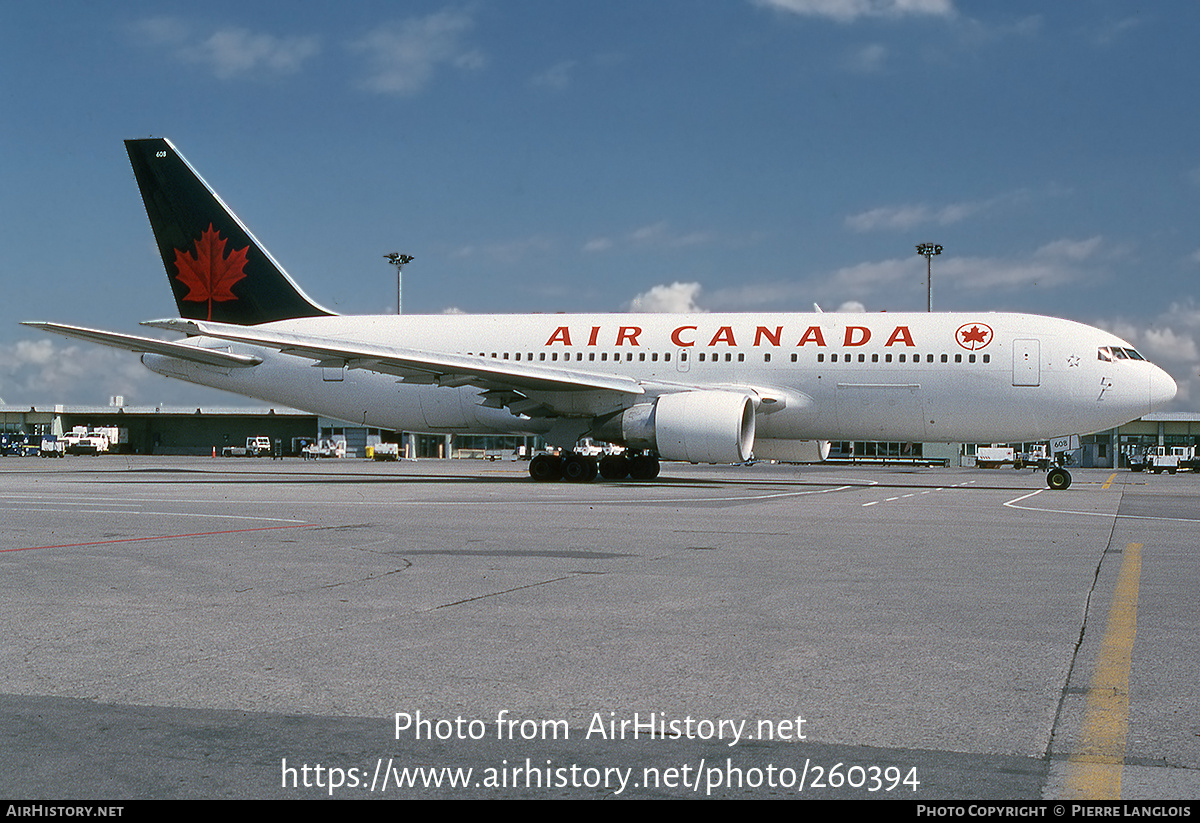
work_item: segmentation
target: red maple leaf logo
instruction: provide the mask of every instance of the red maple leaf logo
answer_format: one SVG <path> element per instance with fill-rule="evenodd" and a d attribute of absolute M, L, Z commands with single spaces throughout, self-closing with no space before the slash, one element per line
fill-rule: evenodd
<path fill-rule="evenodd" d="M 991 341 L 993 333 L 991 327 L 981 324 L 965 324 L 956 331 L 956 339 L 961 347 L 973 351 L 986 347 Z"/>
<path fill-rule="evenodd" d="M 247 276 L 244 270 L 247 262 L 247 247 L 231 251 L 226 257 L 225 250 L 228 240 L 221 238 L 212 223 L 196 242 L 194 254 L 177 249 L 175 263 L 178 273 L 177 279 L 188 287 L 189 291 L 182 299 L 187 301 L 208 303 L 208 320 L 212 320 L 212 305 L 214 301 L 220 302 L 238 300 L 231 290 L 232 285 Z"/>

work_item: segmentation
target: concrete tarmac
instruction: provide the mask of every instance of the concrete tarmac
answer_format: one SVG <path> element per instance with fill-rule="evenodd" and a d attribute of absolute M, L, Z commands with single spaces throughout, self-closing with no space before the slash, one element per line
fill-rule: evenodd
<path fill-rule="evenodd" d="M 1200 655 L 1200 477 L 1075 469 L 1067 492 L 1045 491 L 1044 475 L 1025 471 L 812 466 L 699 467 L 666 463 L 658 481 L 536 484 L 521 463 L 110 457 L 0 460 L 0 630 L 0 796 L 29 799 L 519 797 L 809 797 L 929 799 L 1200 799 L 1200 690 L 1194 670 Z"/>

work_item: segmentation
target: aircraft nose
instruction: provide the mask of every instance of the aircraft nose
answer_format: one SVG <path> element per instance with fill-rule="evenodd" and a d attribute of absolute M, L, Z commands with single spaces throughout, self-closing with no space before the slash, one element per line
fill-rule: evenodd
<path fill-rule="evenodd" d="M 1166 404 L 1175 397 L 1178 389 L 1176 382 L 1169 374 L 1159 367 L 1155 366 L 1150 377 L 1148 394 L 1149 406 L 1151 410 Z"/>

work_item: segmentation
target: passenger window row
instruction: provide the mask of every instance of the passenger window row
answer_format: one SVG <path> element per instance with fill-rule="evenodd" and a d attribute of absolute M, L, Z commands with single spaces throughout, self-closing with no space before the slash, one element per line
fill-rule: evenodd
<path fill-rule="evenodd" d="M 939 356 L 932 354 L 927 355 L 899 353 L 900 354 L 887 353 L 882 356 L 882 362 L 889 364 L 895 362 L 900 364 L 907 363 L 918 364 L 922 362 L 929 363 L 950 363 L 950 355 L 943 353 Z M 986 364 L 991 362 L 990 354 L 977 355 L 973 353 L 968 354 L 956 353 L 953 357 L 953 363 L 968 363 L 982 362 Z M 848 354 L 841 354 L 841 362 L 854 362 L 863 363 L 867 362 L 867 355 L 861 352 L 856 355 Z M 875 353 L 870 355 L 870 362 L 875 363 L 881 362 L 881 354 Z M 830 353 L 830 362 L 839 362 L 839 353 Z M 825 362 L 825 353 L 817 353 L 817 362 Z M 796 362 L 796 355 L 792 354 L 792 360 Z"/>
<path fill-rule="evenodd" d="M 891 353 L 882 354 L 874 353 L 870 356 L 870 363 L 950 363 L 950 355 Z M 639 362 L 660 362 L 659 352 L 624 352 L 624 359 L 621 352 L 612 353 L 611 360 L 608 352 L 587 352 L 587 362 L 633 362 L 635 358 Z M 697 352 L 697 361 L 702 362 L 745 362 L 745 354 L 729 352 L 702 352 Z M 563 352 L 560 361 L 560 352 L 539 352 L 536 358 L 538 362 L 581 362 L 585 360 L 584 352 Z M 868 356 L 864 353 L 855 354 L 834 352 L 828 355 L 830 363 L 866 363 Z M 502 353 L 492 352 L 489 358 L 519 361 L 535 361 L 535 354 L 531 352 Z M 956 353 L 953 357 L 953 363 L 991 363 L 990 353 L 981 355 Z M 1119 357 L 1131 356 L 1135 359 L 1144 359 L 1131 350 L 1114 350 L 1123 352 Z M 672 362 L 672 352 L 661 353 L 661 362 Z M 815 355 L 817 363 L 826 363 L 826 353 L 820 352 Z M 688 359 L 688 351 L 679 352 L 679 360 L 685 363 Z M 763 362 L 772 363 L 772 354 L 766 351 L 763 355 Z M 792 353 L 790 359 L 793 364 L 799 362 L 799 353 Z M 1115 355 L 1103 356 L 1107 349 L 1101 349 L 1101 359 L 1111 359 Z M 478 357 L 489 357 L 487 353 L 479 352 Z"/>

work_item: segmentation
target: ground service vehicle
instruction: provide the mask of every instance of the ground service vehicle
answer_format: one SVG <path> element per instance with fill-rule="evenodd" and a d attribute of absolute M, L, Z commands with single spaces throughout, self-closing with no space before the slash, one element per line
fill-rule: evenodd
<path fill-rule="evenodd" d="M 266 436 L 253 436 L 247 438 L 245 447 L 222 447 L 221 454 L 225 457 L 262 457 L 271 455 L 272 451 L 270 438 Z"/>

